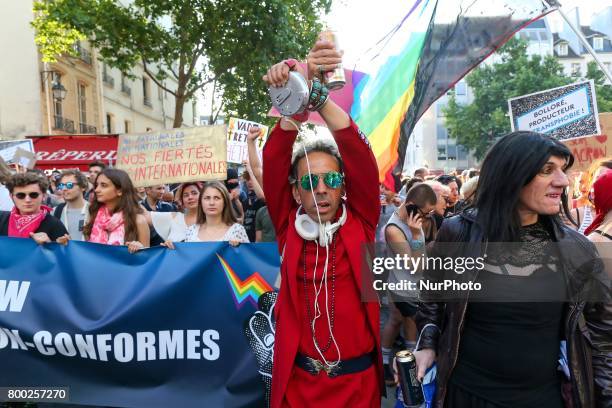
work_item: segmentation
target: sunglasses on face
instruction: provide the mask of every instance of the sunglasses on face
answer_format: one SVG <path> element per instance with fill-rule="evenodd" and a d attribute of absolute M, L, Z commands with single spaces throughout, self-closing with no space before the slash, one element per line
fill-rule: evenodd
<path fill-rule="evenodd" d="M 303 189 L 309 191 L 317 187 L 319 182 L 319 179 L 322 178 L 325 185 L 333 189 L 339 188 L 342 185 L 344 177 L 342 174 L 336 171 L 329 171 L 331 172 L 320 174 L 306 174 L 301 177 L 300 182 Z"/>
<path fill-rule="evenodd" d="M 32 199 L 36 199 L 42 194 L 38 192 L 23 193 L 25 192 L 18 192 L 20 193 L 15 193 L 14 195 L 17 199 L 22 200 L 26 198 L 26 196 L 28 196 Z"/>
<path fill-rule="evenodd" d="M 75 185 L 76 184 L 72 182 L 69 182 L 65 183 L 60 183 L 57 185 L 57 189 L 61 190 L 66 189 L 72 189 Z"/>

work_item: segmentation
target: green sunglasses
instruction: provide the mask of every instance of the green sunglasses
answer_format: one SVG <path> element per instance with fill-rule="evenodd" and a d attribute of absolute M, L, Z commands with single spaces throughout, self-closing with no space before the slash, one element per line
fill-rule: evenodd
<path fill-rule="evenodd" d="M 300 182 L 301 185 L 304 190 L 310 191 L 312 185 L 312 188 L 317 188 L 319 181 L 320 176 L 327 186 L 334 189 L 338 188 L 342 185 L 344 178 L 342 174 L 336 171 L 329 171 L 331 172 L 320 174 L 306 174 L 301 177 Z"/>

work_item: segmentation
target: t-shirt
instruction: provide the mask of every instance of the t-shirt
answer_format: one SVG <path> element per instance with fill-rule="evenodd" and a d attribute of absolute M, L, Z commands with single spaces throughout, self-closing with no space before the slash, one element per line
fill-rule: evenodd
<path fill-rule="evenodd" d="M 74 209 L 67 207 L 65 211 L 66 211 L 66 227 L 70 236 L 72 240 L 84 241 L 83 232 L 83 228 L 85 221 L 86 214 L 83 213 L 82 209 Z"/>
<path fill-rule="evenodd" d="M 184 241 L 187 227 L 185 220 L 184 214 L 179 212 L 150 212 L 153 226 L 155 230 L 164 240 L 168 240 L 174 242 L 179 242 Z"/>
<path fill-rule="evenodd" d="M 264 206 L 257 211 L 256 216 L 256 228 L 255 226 L 256 231 L 262 231 L 262 242 L 274 242 L 276 239 L 276 235 L 274 227 L 268 211 L 268 207 Z"/>
<path fill-rule="evenodd" d="M 248 236 L 250 242 L 255 242 L 255 235 L 256 230 L 255 221 L 257 211 L 265 205 L 265 201 L 257 198 L 256 194 L 253 192 L 249 192 L 247 198 L 242 201 L 243 208 L 244 214 L 244 220 L 243 224 Z"/>
<path fill-rule="evenodd" d="M 249 243 L 249 240 L 246 234 L 246 232 L 243 226 L 235 222 L 226 232 L 223 237 L 220 241 L 238 241 L 242 243 Z M 204 242 L 198 237 L 199 232 L 200 224 L 194 224 L 186 228 L 186 242 Z"/>

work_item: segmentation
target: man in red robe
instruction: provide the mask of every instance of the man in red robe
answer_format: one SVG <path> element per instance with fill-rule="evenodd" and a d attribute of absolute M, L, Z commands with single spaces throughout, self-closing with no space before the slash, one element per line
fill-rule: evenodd
<path fill-rule="evenodd" d="M 272 384 L 271 407 L 380 407 L 380 399 L 384 389 L 379 332 L 379 304 L 361 302 L 363 244 L 374 242 L 376 225 L 380 214 L 378 171 L 376 162 L 367 139 L 346 113 L 329 99 L 319 111 L 333 135 L 338 149 L 323 142 L 300 148 L 292 163 L 292 149 L 300 124 L 293 118 L 282 118 L 271 133 L 263 152 L 263 182 L 270 215 L 276 229 L 279 249 L 283 254 L 281 270 L 281 288 L 275 309 L 276 327 Z M 273 86 L 279 86 L 287 81 L 290 69 L 295 69 L 310 80 L 315 72 L 333 70 L 342 60 L 332 43 L 318 41 L 308 56 L 308 74 L 294 64 L 283 62 L 273 66 L 263 79 Z M 303 238 L 296 227 L 296 217 L 299 224 L 309 224 L 316 231 L 323 225 L 320 235 L 327 235 L 327 245 L 320 236 L 318 241 Z"/>

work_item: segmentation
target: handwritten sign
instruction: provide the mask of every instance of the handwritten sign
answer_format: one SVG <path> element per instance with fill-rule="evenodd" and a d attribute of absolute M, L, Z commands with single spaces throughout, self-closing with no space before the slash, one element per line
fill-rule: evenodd
<path fill-rule="evenodd" d="M 547 134 L 559 140 L 591 136 L 601 134 L 601 130 L 599 125 L 594 83 L 590 80 L 531 94 L 513 98 L 508 101 L 511 118 L 512 130 L 524 130 Z"/>
<path fill-rule="evenodd" d="M 34 153 L 34 149 L 32 140 L 26 139 L 21 139 L 23 140 L 0 141 L 0 157 L 8 164 L 14 164 L 17 151 L 19 149 Z"/>
<path fill-rule="evenodd" d="M 154 133 L 124 134 L 119 136 L 117 159 L 117 167 L 128 172 L 135 186 L 140 187 L 162 184 L 192 181 L 219 180 L 225 180 L 227 167 L 226 156 L 225 126 L 205 126 L 201 127 L 172 129 Z"/>
<path fill-rule="evenodd" d="M 14 163 L 22 166 L 29 169 L 33 169 L 36 163 L 36 159 L 35 155 L 31 151 L 25 150 L 20 147 L 16 149 L 15 155 L 13 159 Z"/>
<path fill-rule="evenodd" d="M 575 160 L 571 170 L 578 172 L 583 171 L 587 171 L 593 162 L 604 157 L 608 157 L 612 155 L 612 113 L 603 113 L 599 115 L 602 130 L 602 134 L 594 136 L 563 141 L 571 150 Z"/>
<path fill-rule="evenodd" d="M 241 164 L 248 159 L 247 138 L 248 132 L 251 127 L 256 126 L 260 128 L 260 134 L 256 144 L 258 154 L 261 161 L 261 152 L 267 138 L 268 132 L 268 127 L 251 121 L 234 118 L 230 118 L 227 135 L 227 162 Z"/>

